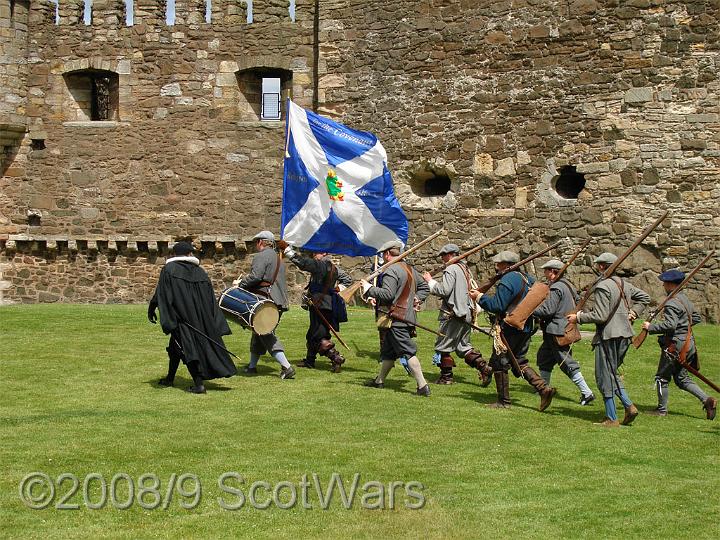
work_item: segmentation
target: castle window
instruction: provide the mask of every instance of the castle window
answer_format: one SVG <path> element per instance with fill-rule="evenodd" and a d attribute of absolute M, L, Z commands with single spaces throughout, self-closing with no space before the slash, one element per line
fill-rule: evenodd
<path fill-rule="evenodd" d="M 262 79 L 262 96 L 261 119 L 264 120 L 279 120 L 281 116 L 281 95 L 280 91 L 281 87 L 281 83 L 280 78 L 272 77 L 267 77 Z"/>
<path fill-rule="evenodd" d="M 72 120 L 113 121 L 118 120 L 119 87 L 119 77 L 117 73 L 101 70 L 88 69 L 75 71 L 65 74 L 67 88 L 76 105 L 75 116 Z"/>
<path fill-rule="evenodd" d="M 577 172 L 576 167 L 571 165 L 561 167 L 560 174 L 553 180 L 552 185 L 558 195 L 565 199 L 577 199 L 580 193 L 585 188 L 585 178 L 583 174 Z"/>
<path fill-rule="evenodd" d="M 276 121 L 284 118 L 284 102 L 286 98 L 291 96 L 292 84 L 292 72 L 287 70 L 271 68 L 252 68 L 247 70 L 237 71 L 236 76 L 240 92 L 239 108 L 241 121 Z"/>

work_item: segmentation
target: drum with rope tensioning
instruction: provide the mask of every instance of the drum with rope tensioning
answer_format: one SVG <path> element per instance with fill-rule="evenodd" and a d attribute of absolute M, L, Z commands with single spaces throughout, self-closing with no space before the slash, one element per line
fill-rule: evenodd
<path fill-rule="evenodd" d="M 262 335 L 271 334 L 279 323 L 280 313 L 277 305 L 270 300 L 239 287 L 230 287 L 222 292 L 219 298 L 218 304 L 225 314 L 246 328 L 253 330 L 257 334 Z"/>

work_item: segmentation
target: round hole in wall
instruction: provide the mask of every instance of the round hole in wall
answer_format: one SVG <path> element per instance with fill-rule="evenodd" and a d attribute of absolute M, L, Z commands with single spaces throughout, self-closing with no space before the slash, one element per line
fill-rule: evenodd
<path fill-rule="evenodd" d="M 561 168 L 557 177 L 553 179 L 553 188 L 560 197 L 567 199 L 577 199 L 581 191 L 584 189 L 586 180 L 583 174 L 577 172 L 576 167 L 571 165 L 566 165 Z"/>
<path fill-rule="evenodd" d="M 451 189 L 452 185 L 452 181 L 447 172 L 443 170 L 426 169 L 414 173 L 411 179 L 410 184 L 412 190 L 415 195 L 422 197 L 430 197 L 445 196 Z"/>

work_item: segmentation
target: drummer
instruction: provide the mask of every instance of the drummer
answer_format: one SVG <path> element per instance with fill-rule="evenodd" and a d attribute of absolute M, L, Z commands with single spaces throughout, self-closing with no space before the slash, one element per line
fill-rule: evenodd
<path fill-rule="evenodd" d="M 307 287 L 306 299 L 309 316 L 309 326 L 306 336 L 306 344 L 307 350 L 306 357 L 297 364 L 301 367 L 314 369 L 317 354 L 327 357 L 331 363 L 331 372 L 339 373 L 345 358 L 339 353 L 331 339 L 331 328 L 338 333 L 340 322 L 347 322 L 347 314 L 344 301 L 337 293 L 336 287 L 338 283 L 348 287 L 353 281 L 350 275 L 334 264 L 326 252 L 312 252 L 310 257 L 303 256 L 282 240 L 278 240 L 278 246 L 284 249 L 284 253 L 289 260 L 301 270 L 309 272 L 310 280 Z"/>
<path fill-rule="evenodd" d="M 253 258 L 249 274 L 232 283 L 255 294 L 270 298 L 278 307 L 280 314 L 288 309 L 288 301 L 285 265 L 282 261 L 279 253 L 275 251 L 275 238 L 272 232 L 264 230 L 253 236 L 257 253 Z M 253 331 L 250 343 L 250 358 L 248 366 L 243 370 L 247 374 L 257 374 L 257 362 L 263 354 L 270 353 L 281 366 L 280 379 L 292 379 L 295 375 L 295 370 L 286 358 L 283 345 L 276 335 L 274 330 L 271 334 L 260 335 Z"/>

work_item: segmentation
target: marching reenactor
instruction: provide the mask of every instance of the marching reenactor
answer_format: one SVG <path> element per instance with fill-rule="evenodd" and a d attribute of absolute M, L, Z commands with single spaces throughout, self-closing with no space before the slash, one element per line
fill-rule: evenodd
<path fill-rule="evenodd" d="M 238 286 L 255 294 L 269 298 L 277 305 L 280 313 L 288 310 L 288 302 L 285 265 L 282 260 L 280 255 L 275 249 L 275 238 L 272 232 L 265 230 L 253 236 L 257 253 L 253 258 L 249 275 L 234 281 Z M 244 372 L 248 374 L 257 374 L 257 364 L 261 356 L 267 352 L 281 365 L 280 379 L 293 379 L 295 371 L 286 358 L 283 345 L 274 332 L 264 335 L 260 335 L 253 331 L 250 343 L 250 358 L 249 363 Z"/>
<path fill-rule="evenodd" d="M 441 373 L 435 384 L 454 384 L 453 369 L 456 365 L 451 353 L 455 352 L 459 357 L 464 358 L 467 364 L 480 370 L 481 376 L 485 376 L 486 380 L 490 379 L 491 370 L 478 352 L 474 351 L 470 341 L 471 325 L 475 320 L 476 308 L 475 303 L 469 296 L 473 279 L 465 261 L 459 261 L 447 266 L 443 271 L 442 284 L 434 280 L 429 272 L 424 272 L 423 277 L 428 284 L 431 294 L 442 298 L 439 316 L 439 332 L 445 336 L 438 336 L 435 345 L 436 361 Z M 460 249 L 456 244 L 450 243 L 443 246 L 438 253 L 444 264 L 460 254 Z"/>
<path fill-rule="evenodd" d="M 700 316 L 687 296 L 682 292 L 677 292 L 665 305 L 663 311 L 664 320 L 660 322 L 644 322 L 642 327 L 651 334 L 659 334 L 658 339 L 661 350 L 660 359 L 655 378 L 658 401 L 657 409 L 647 414 L 658 416 L 668 415 L 669 384 L 671 376 L 678 388 L 687 392 L 698 398 L 703 405 L 708 420 L 712 420 L 716 417 L 717 400 L 705 394 L 692 379 L 682 364 L 686 363 L 698 370 L 698 357 L 696 345 L 692 332 L 692 326 L 701 322 Z M 666 293 L 670 294 L 684 281 L 685 275 L 681 270 L 673 269 L 660 274 L 659 278 L 662 282 Z"/>
<path fill-rule="evenodd" d="M 477 302 L 482 309 L 494 315 L 494 349 L 490 361 L 496 385 L 497 401 L 488 406 L 492 408 L 505 408 L 511 405 L 509 390 L 509 377 L 508 372 L 511 368 L 515 377 L 523 377 L 539 394 L 541 398 L 539 410 L 543 411 L 550 405 L 555 392 L 528 364 L 526 356 L 529 349 L 533 328 L 533 319 L 529 317 L 521 331 L 504 323 L 504 316 L 511 312 L 522 300 L 535 280 L 527 274 L 518 270 L 508 271 L 510 267 L 519 262 L 519 255 L 511 251 L 502 251 L 493 257 L 497 274 L 501 276 L 496 285 L 496 292 L 492 295 L 484 294 L 478 298 Z"/>
<path fill-rule="evenodd" d="M 148 307 L 148 320 L 155 325 L 157 321 L 156 308 L 160 308 L 160 322 L 163 332 L 171 336 L 166 350 L 169 360 L 167 375 L 157 383 L 161 386 L 173 386 L 176 373 L 181 361 L 185 363 L 193 379 L 193 385 L 186 390 L 195 394 L 206 394 L 204 380 L 233 376 L 238 372 L 224 345 L 222 336 L 230 334 L 230 329 L 217 304 L 211 281 L 198 259 L 192 255 L 194 249 L 191 243 L 182 240 L 173 246 L 173 257 L 169 258 L 161 271 L 156 289 Z"/>
<path fill-rule="evenodd" d="M 533 312 L 533 316 L 539 320 L 543 335 L 543 341 L 537 353 L 537 361 L 541 377 L 549 386 L 553 369 L 557 365 L 564 374 L 577 386 L 581 393 L 580 404 L 584 406 L 593 401 L 595 397 L 581 373 L 579 364 L 572 356 L 571 345 L 559 345 L 558 340 L 564 335 L 567 324 L 566 314 L 573 310 L 578 299 L 578 295 L 574 286 L 564 278 L 557 279 L 560 272 L 563 268 L 563 263 L 557 259 L 551 259 L 541 266 L 544 272 L 545 278 L 551 283 L 549 295 L 543 303 Z"/>
<path fill-rule="evenodd" d="M 353 281 L 350 275 L 334 264 L 326 252 L 313 252 L 310 257 L 303 256 L 282 241 L 278 241 L 278 245 L 283 248 L 285 256 L 300 269 L 310 273 L 310 277 L 305 298 L 309 314 L 310 322 L 306 335 L 306 357 L 297 365 L 307 368 L 314 368 L 317 355 L 325 356 L 331 361 L 331 372 L 338 373 L 345 359 L 337 350 L 331 338 L 331 329 L 338 333 L 340 324 L 347 321 L 347 314 L 344 301 L 337 293 L 336 287 L 338 283 L 348 287 Z"/>
<path fill-rule="evenodd" d="M 372 286 L 369 282 L 362 280 L 363 296 L 375 298 L 381 313 L 378 325 L 387 327 L 388 331 L 381 346 L 380 357 L 381 364 L 379 372 L 375 379 L 368 381 L 365 385 L 383 389 L 386 376 L 392 368 L 396 359 L 402 358 L 406 360 L 409 371 L 417 383 L 417 395 L 430 396 L 430 389 L 423 375 L 421 366 L 417 356 L 417 346 L 414 338 L 416 334 L 416 310 L 429 294 L 428 286 L 417 271 L 405 261 L 400 261 L 388 267 L 384 272 L 381 286 Z M 399 256 L 403 245 L 398 241 L 389 241 L 379 249 L 385 261 L 389 261 Z"/>
<path fill-rule="evenodd" d="M 616 427 L 620 425 L 630 425 L 638 414 L 637 408 L 629 398 L 622 380 L 617 371 L 623 362 L 633 336 L 632 323 L 651 301 L 649 295 L 621 278 L 612 276 L 599 281 L 592 290 L 594 297 L 594 306 L 589 312 L 581 311 L 567 315 L 568 322 L 577 324 L 595 323 L 596 331 L 592 344 L 595 351 L 595 369 L 596 383 L 605 403 L 605 419 L 597 424 L 606 427 Z M 616 255 L 606 252 L 595 258 L 594 262 L 601 275 L 618 259 Z M 614 398 L 616 394 L 625 408 L 625 414 L 622 421 L 618 421 Z"/>

